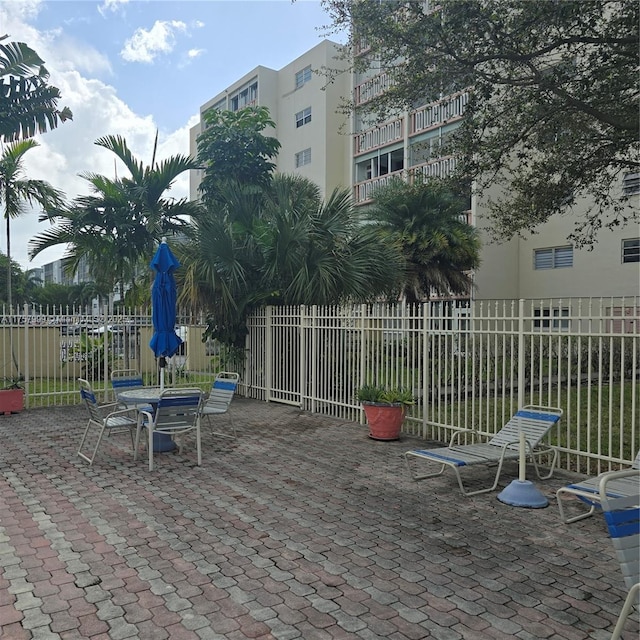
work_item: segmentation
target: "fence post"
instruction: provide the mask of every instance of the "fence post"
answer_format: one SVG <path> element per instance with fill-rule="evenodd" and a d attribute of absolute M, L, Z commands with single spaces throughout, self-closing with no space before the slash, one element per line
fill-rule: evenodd
<path fill-rule="evenodd" d="M 24 401 L 27 408 L 29 407 L 30 368 L 29 363 L 30 360 L 29 355 L 29 324 L 28 305 L 26 302 L 23 307 L 24 323 L 24 378 L 25 382 L 24 387 Z"/>
<path fill-rule="evenodd" d="M 517 382 L 517 399 L 518 409 L 521 409 L 524 405 L 524 397 L 525 393 L 524 384 L 525 377 L 524 346 L 524 319 L 525 299 L 519 299 L 518 314 L 519 314 L 518 321 L 518 359 Z"/>
<path fill-rule="evenodd" d="M 422 352 L 423 356 L 422 371 L 422 437 L 427 438 L 428 398 L 429 374 L 430 368 L 429 356 L 430 346 L 429 328 L 431 305 L 430 301 L 422 303 L 423 314 L 422 323 Z"/>
<path fill-rule="evenodd" d="M 300 338 L 299 365 L 299 374 L 298 378 L 300 407 L 302 410 L 304 407 L 304 400 L 307 395 L 305 392 L 305 382 L 307 373 L 306 368 L 306 334 L 305 330 L 306 310 L 306 305 L 299 305 L 299 334 Z"/>
<path fill-rule="evenodd" d="M 318 385 L 317 374 L 319 369 L 316 365 L 318 360 L 317 351 L 317 305 L 312 305 L 311 310 L 311 354 L 309 370 L 311 377 L 310 383 L 311 405 L 310 409 L 312 413 L 315 413 L 317 405 Z"/>
<path fill-rule="evenodd" d="M 266 344 L 265 355 L 265 399 L 268 403 L 271 399 L 272 391 L 272 369 L 273 365 L 272 352 L 272 318 L 273 306 L 267 306 L 265 316 L 265 340 Z"/>

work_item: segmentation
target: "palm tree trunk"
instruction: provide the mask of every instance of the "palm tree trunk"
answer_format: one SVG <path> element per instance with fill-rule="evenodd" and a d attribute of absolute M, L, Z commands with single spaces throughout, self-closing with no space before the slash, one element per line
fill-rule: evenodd
<path fill-rule="evenodd" d="M 11 259 L 10 236 L 10 217 L 8 211 L 6 213 L 6 229 L 7 251 L 8 264 L 7 275 L 7 298 L 10 314 L 12 311 L 12 268 Z"/>

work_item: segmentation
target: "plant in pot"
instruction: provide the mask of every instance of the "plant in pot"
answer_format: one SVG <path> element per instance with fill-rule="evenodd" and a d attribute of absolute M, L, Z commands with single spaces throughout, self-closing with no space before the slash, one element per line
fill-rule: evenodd
<path fill-rule="evenodd" d="M 22 411 L 24 408 L 24 389 L 22 385 L 24 378 L 22 375 L 14 379 L 4 379 L 5 386 L 0 389 L 0 415 L 5 415 Z"/>
<path fill-rule="evenodd" d="M 362 405 L 369 428 L 369 438 L 388 441 L 398 439 L 405 416 L 406 408 L 414 403 L 414 396 L 410 391 L 397 387 L 387 387 L 375 385 L 365 385 L 356 390 L 356 398 Z"/>

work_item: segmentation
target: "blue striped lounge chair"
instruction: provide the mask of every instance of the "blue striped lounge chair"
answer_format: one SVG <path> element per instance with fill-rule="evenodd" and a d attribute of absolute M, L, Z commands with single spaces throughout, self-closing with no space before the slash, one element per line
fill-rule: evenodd
<path fill-rule="evenodd" d="M 606 481 L 607 491 L 610 498 L 623 497 L 637 493 L 640 489 L 640 449 L 631 467 L 626 469 L 604 472 L 596 476 L 573 483 L 561 488 L 556 492 L 556 496 L 561 520 L 566 524 L 585 519 L 601 509 L 601 484 Z M 566 507 L 569 502 L 586 505 L 588 510 L 583 509 L 576 515 L 571 515 L 567 513 Z M 578 497 L 578 501 L 572 499 Z"/>
<path fill-rule="evenodd" d="M 466 435 L 475 438 L 481 435 L 474 429 L 459 429 L 454 432 L 447 447 L 428 449 L 417 449 L 405 452 L 404 456 L 409 471 L 413 479 L 417 481 L 441 475 L 447 469 L 451 469 L 455 474 L 461 491 L 464 495 L 469 496 L 491 491 L 496 488 L 505 461 L 520 460 L 520 433 L 524 431 L 526 456 L 533 464 L 538 478 L 543 480 L 552 477 L 557 459 L 557 451 L 553 446 L 540 444 L 552 427 L 558 423 L 562 415 L 562 410 L 558 408 L 534 405 L 527 405 L 515 413 L 502 429 L 487 441 L 468 444 L 461 443 L 462 436 Z M 465 488 L 460 474 L 463 469 L 476 465 L 497 465 L 497 470 L 491 486 L 471 491 Z M 538 460 L 542 455 L 551 455 L 551 468 L 547 475 L 541 475 Z M 418 469 L 425 469 L 425 473 L 420 473 Z"/>
<path fill-rule="evenodd" d="M 611 497 L 611 489 L 608 485 L 609 476 L 600 483 L 600 501 L 610 535 L 628 592 L 611 637 L 614 640 L 619 640 L 624 629 L 626 621 L 634 606 L 639 606 L 640 588 L 640 489 L 636 488 L 633 494 L 623 497 Z M 634 622 L 635 632 L 631 630 L 629 637 L 637 637 L 637 622 Z"/>

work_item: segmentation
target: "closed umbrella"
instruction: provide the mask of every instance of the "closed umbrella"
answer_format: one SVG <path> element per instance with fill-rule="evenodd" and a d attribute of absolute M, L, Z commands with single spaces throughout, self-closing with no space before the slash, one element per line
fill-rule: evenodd
<path fill-rule="evenodd" d="M 177 295 L 174 272 L 180 265 L 166 242 L 166 238 L 163 238 L 150 264 L 156 273 L 152 289 L 152 319 L 154 330 L 150 343 L 150 347 L 159 360 L 160 372 L 160 388 L 164 390 L 164 369 L 166 365 L 166 358 L 174 355 L 183 341 L 175 332 Z"/>

